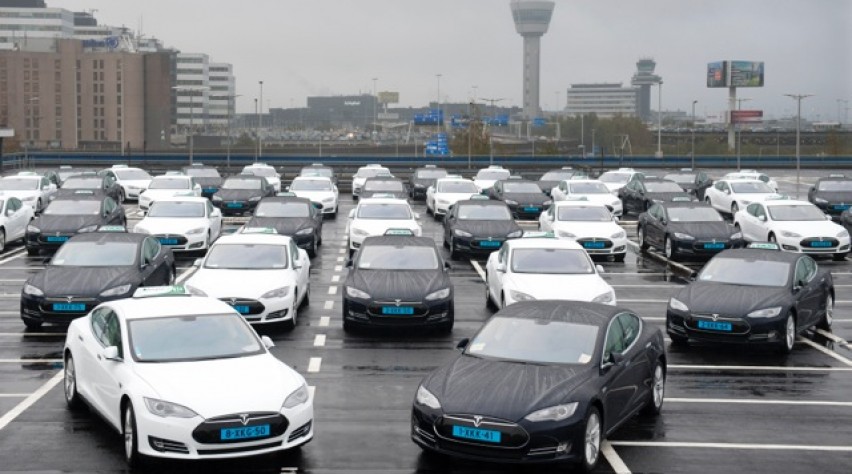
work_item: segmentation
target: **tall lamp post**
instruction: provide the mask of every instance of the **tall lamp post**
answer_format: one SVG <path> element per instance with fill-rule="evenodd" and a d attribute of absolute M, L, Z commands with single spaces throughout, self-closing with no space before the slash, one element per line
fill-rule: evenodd
<path fill-rule="evenodd" d="M 258 142 L 254 148 L 254 163 L 257 163 L 258 159 L 259 145 L 260 138 L 259 133 L 259 119 L 260 121 L 258 110 L 258 100 L 256 97 L 254 100 L 254 106 L 256 118 L 255 129 L 255 138 Z"/>
<path fill-rule="evenodd" d="M 657 147 L 656 158 L 662 158 L 663 156 L 661 148 L 662 119 L 662 88 L 663 82 L 662 80 L 658 82 L 659 91 L 658 89 L 658 128 Z"/>
<path fill-rule="evenodd" d="M 190 102 L 189 147 L 189 164 L 192 165 L 194 160 L 194 98 L 197 93 L 205 91 L 210 88 L 206 86 L 179 86 L 172 88 L 178 91 L 185 91 L 189 92 Z"/>
<path fill-rule="evenodd" d="M 696 124 L 695 107 L 699 100 L 692 100 L 692 116 L 691 139 L 691 167 L 695 170 L 695 130 Z"/>
<path fill-rule="evenodd" d="M 234 103 L 235 99 L 242 96 L 241 94 L 232 94 L 228 95 L 214 96 L 220 98 L 228 98 L 227 126 L 226 151 L 226 166 L 229 171 L 230 169 L 231 148 L 232 132 L 232 110 L 234 107 Z"/>
<path fill-rule="evenodd" d="M 796 180 L 796 194 L 797 200 L 800 196 L 800 140 L 801 118 L 801 101 L 806 98 L 814 96 L 812 94 L 783 94 L 797 101 L 797 110 L 796 133 L 796 169 L 797 173 Z"/>
<path fill-rule="evenodd" d="M 440 87 L 440 82 L 442 75 L 442 74 L 438 73 L 440 74 L 436 74 L 437 82 L 437 104 L 439 112 L 439 118 L 438 129 L 440 132 L 441 128 L 441 120 L 440 120 L 442 113 Z"/>
<path fill-rule="evenodd" d="M 489 130 L 489 154 L 490 152 L 489 164 L 493 166 L 493 130 Z M 486 101 L 491 103 L 491 113 L 494 114 L 496 113 L 495 108 L 495 103 L 505 100 L 505 98 L 483 98 L 482 100 Z M 492 121 L 490 125 L 493 129 L 494 118 L 496 117 L 492 117 Z"/>
<path fill-rule="evenodd" d="M 735 130 L 736 135 L 737 133 L 737 171 L 741 170 L 741 135 L 742 131 L 738 125 L 739 124 L 734 124 Z M 746 102 L 752 100 L 749 98 L 738 98 L 737 101 L 737 110 L 741 110 L 742 102 Z"/>
<path fill-rule="evenodd" d="M 263 101 L 263 82 L 262 79 L 259 83 L 260 93 L 259 97 L 260 97 L 259 103 L 260 111 L 258 115 L 258 136 L 257 138 L 258 142 L 257 146 L 258 150 L 257 156 L 259 159 L 262 155 L 262 142 L 260 133 L 262 129 Z M 254 161 L 257 162 L 257 159 Z"/>
<path fill-rule="evenodd" d="M 377 110 L 378 99 L 377 92 L 377 84 L 378 78 L 372 78 L 373 84 L 374 107 L 373 120 L 373 131 L 377 133 L 377 123 L 378 125 Z"/>

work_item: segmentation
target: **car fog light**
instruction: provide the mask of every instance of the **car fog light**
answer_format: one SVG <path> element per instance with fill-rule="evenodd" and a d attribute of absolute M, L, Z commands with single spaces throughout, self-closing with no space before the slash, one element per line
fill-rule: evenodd
<path fill-rule="evenodd" d="M 564 443 L 559 443 L 556 449 L 556 452 L 559 453 L 567 452 L 570 450 L 571 444 L 570 442 L 562 442 Z"/>

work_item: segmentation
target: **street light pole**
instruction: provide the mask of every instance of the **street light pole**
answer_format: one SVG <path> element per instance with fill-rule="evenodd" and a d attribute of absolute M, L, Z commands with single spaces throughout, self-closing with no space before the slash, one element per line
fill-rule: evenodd
<path fill-rule="evenodd" d="M 441 126 L 441 122 L 440 118 L 442 118 L 441 96 L 440 91 L 440 80 L 442 76 L 442 74 L 438 73 L 440 74 L 436 74 L 437 82 L 437 104 L 439 112 L 439 118 L 438 129 L 440 132 Z"/>
<path fill-rule="evenodd" d="M 735 132 L 737 135 L 737 141 L 736 145 L 737 151 L 737 171 L 741 170 L 741 135 L 742 131 L 738 124 L 734 124 Z M 742 102 L 746 102 L 752 100 L 749 98 L 738 98 L 737 101 L 737 110 L 741 110 Z"/>
<path fill-rule="evenodd" d="M 656 158 L 662 158 L 663 156 L 661 148 L 662 117 L 662 89 L 663 81 L 659 81 L 658 84 L 659 88 L 658 93 L 658 128 L 657 147 Z"/>
<path fill-rule="evenodd" d="M 258 144 L 258 151 L 257 155 L 258 159 L 262 156 L 262 142 L 260 134 L 262 130 L 263 101 L 263 80 L 259 81 L 260 93 L 260 104 L 259 102 L 260 111 L 258 115 L 258 138 L 257 136 Z M 254 161 L 257 162 L 257 159 Z"/>
<path fill-rule="evenodd" d="M 698 100 L 692 100 L 692 116 L 691 139 L 691 167 L 695 170 L 695 129 L 696 125 L 695 106 L 698 102 Z"/>
<path fill-rule="evenodd" d="M 373 84 L 374 105 L 373 124 L 373 131 L 377 133 L 377 124 L 378 120 L 377 115 L 377 105 L 378 101 L 377 90 L 377 82 L 378 78 L 372 78 Z"/>
<path fill-rule="evenodd" d="M 258 104 L 258 100 L 256 97 L 254 100 L 254 107 L 256 116 L 255 133 L 255 137 L 258 142 L 254 148 L 254 163 L 257 163 L 258 159 L 259 141 L 260 137 L 259 136 L 259 126 L 258 128 L 259 123 Z"/>
<path fill-rule="evenodd" d="M 797 110 L 796 133 L 796 169 L 797 173 L 796 180 L 796 194 L 797 200 L 800 196 L 800 140 L 801 118 L 801 101 L 806 98 L 813 96 L 813 94 L 783 94 L 786 96 L 792 98 L 797 101 Z"/>

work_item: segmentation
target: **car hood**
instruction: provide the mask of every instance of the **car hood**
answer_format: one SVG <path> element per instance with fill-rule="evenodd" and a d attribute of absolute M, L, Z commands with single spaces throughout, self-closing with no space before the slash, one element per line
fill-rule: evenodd
<path fill-rule="evenodd" d="M 75 233 L 80 229 L 88 226 L 102 224 L 102 219 L 100 215 L 63 216 L 55 216 L 41 215 L 30 224 L 40 229 L 43 234 L 52 232 Z"/>
<path fill-rule="evenodd" d="M 815 198 L 823 199 L 831 203 L 839 203 L 852 204 L 852 191 L 817 191 L 814 195 Z"/>
<path fill-rule="evenodd" d="M 263 195 L 263 191 L 259 189 L 244 190 L 236 189 L 220 189 L 213 195 L 220 197 L 224 201 L 244 201 L 254 197 L 260 197 Z"/>
<path fill-rule="evenodd" d="M 143 188 L 144 189 L 148 187 L 151 181 L 150 179 L 144 179 L 140 180 L 121 180 L 120 183 L 121 185 L 139 188 Z"/>
<path fill-rule="evenodd" d="M 292 191 L 297 197 L 309 199 L 310 201 L 315 202 L 322 203 L 323 199 L 334 198 L 335 194 L 331 191 Z"/>
<path fill-rule="evenodd" d="M 187 280 L 186 284 L 203 291 L 210 297 L 221 298 L 234 297 L 256 299 L 266 292 L 286 286 L 291 286 L 291 293 L 295 282 L 290 272 L 283 272 L 279 269 L 265 270 L 245 270 L 201 268 Z"/>
<path fill-rule="evenodd" d="M 16 197 L 23 200 L 24 198 L 37 196 L 41 196 L 41 190 L 0 190 L 0 197 Z"/>
<path fill-rule="evenodd" d="M 153 200 L 171 197 L 180 196 L 189 196 L 193 195 L 193 190 L 189 189 L 146 189 L 142 194 L 143 197 Z"/>
<path fill-rule="evenodd" d="M 352 228 L 359 229 L 365 231 L 370 235 L 382 235 L 389 229 L 409 229 L 415 232 L 420 229 L 420 225 L 415 220 L 396 220 L 374 219 L 357 219 L 350 222 L 350 232 Z"/>
<path fill-rule="evenodd" d="M 539 365 L 484 359 L 462 354 L 451 363 L 436 370 L 422 384 L 440 401 L 444 414 L 473 414 L 515 421 L 519 421 L 525 416 L 537 410 L 566 402 L 581 385 L 593 376 L 592 363 L 586 366 L 558 365 Z"/>
<path fill-rule="evenodd" d="M 517 202 L 522 205 L 527 204 L 532 204 L 541 206 L 546 201 L 552 200 L 549 197 L 541 193 L 503 193 L 503 200 L 512 200 Z"/>
<path fill-rule="evenodd" d="M 186 406 L 205 418 L 237 413 L 258 412 L 279 412 L 287 396 L 300 387 L 305 382 L 302 377 L 269 354 L 263 354 L 254 356 L 204 361 L 165 363 L 135 363 L 133 369 L 136 375 L 146 382 L 157 398 Z"/>
<path fill-rule="evenodd" d="M 620 201 L 618 197 L 612 194 L 583 194 L 581 195 L 572 195 L 575 197 L 583 197 L 589 202 L 595 203 L 599 203 L 611 207 L 615 205 L 620 205 Z"/>
<path fill-rule="evenodd" d="M 776 196 L 778 194 L 773 192 L 771 193 L 737 193 L 734 198 L 736 200 L 745 200 L 751 202 L 761 202 L 772 196 Z"/>
<path fill-rule="evenodd" d="M 556 231 L 570 232 L 580 238 L 594 237 L 599 238 L 612 239 L 612 235 L 618 232 L 622 232 L 625 230 L 613 221 L 599 222 L 555 221 L 553 226 Z"/>
<path fill-rule="evenodd" d="M 590 302 L 596 297 L 613 290 L 611 286 L 598 276 L 592 275 L 572 275 L 512 274 L 508 276 L 508 281 L 504 282 L 504 286 L 507 290 L 511 289 L 525 293 L 539 300 L 551 299 L 558 300 L 573 300 Z"/>
<path fill-rule="evenodd" d="M 742 316 L 752 311 L 779 306 L 786 306 L 790 301 L 790 294 L 786 288 L 738 285 L 710 282 L 696 281 L 686 287 L 679 292 L 676 298 L 687 306 L 692 313 L 706 313 L 737 316 Z"/>
<path fill-rule="evenodd" d="M 427 294 L 450 286 L 449 280 L 443 270 L 427 271 L 393 271 L 359 269 L 350 273 L 347 284 L 370 294 L 374 300 L 391 301 L 398 299 L 402 301 L 422 301 Z"/>
<path fill-rule="evenodd" d="M 511 233 L 522 229 L 514 220 L 497 220 L 489 221 L 467 220 L 458 220 L 454 228 L 471 233 L 476 238 L 486 238 L 490 237 L 499 238 L 504 238 Z"/>
<path fill-rule="evenodd" d="M 447 201 L 452 205 L 460 200 L 464 200 L 469 199 L 477 193 L 435 193 L 435 201 Z"/>
<path fill-rule="evenodd" d="M 473 181 L 474 183 L 479 189 L 484 190 L 493 187 L 497 180 L 489 179 L 474 179 Z"/>
<path fill-rule="evenodd" d="M 650 200 L 655 201 L 666 202 L 670 202 L 677 198 L 686 197 L 684 198 L 694 199 L 692 195 L 686 192 L 649 192 L 644 195 Z"/>
<path fill-rule="evenodd" d="M 434 185 L 437 181 L 437 179 L 427 178 L 413 178 L 411 182 L 413 186 L 427 188 Z"/>
<path fill-rule="evenodd" d="M 615 192 L 626 186 L 627 183 L 618 183 L 604 182 L 603 184 L 611 191 Z"/>
<path fill-rule="evenodd" d="M 838 233 L 844 230 L 842 226 L 829 220 L 821 220 L 819 221 L 775 221 L 773 226 L 776 231 L 780 230 L 784 230 L 797 233 L 805 237 L 836 237 Z"/>
<path fill-rule="evenodd" d="M 41 272 L 32 277 L 28 283 L 41 289 L 47 297 L 83 296 L 90 297 L 96 296 L 105 290 L 118 286 L 129 284 L 133 285 L 131 291 L 135 290 L 135 286 L 139 283 L 138 272 L 134 266 L 116 267 L 69 267 L 49 265 Z"/>
<path fill-rule="evenodd" d="M 307 217 L 282 218 L 268 217 L 252 217 L 245 226 L 247 228 L 255 227 L 268 228 L 274 228 L 277 233 L 284 235 L 291 236 L 301 229 L 310 228 L 314 227 L 314 219 Z"/>
<path fill-rule="evenodd" d="M 373 196 L 377 194 L 389 194 L 393 196 L 393 198 L 400 199 L 407 199 L 409 194 L 405 191 L 362 191 L 361 198 L 368 198 Z"/>
<path fill-rule="evenodd" d="M 542 191 L 546 193 L 550 193 L 553 188 L 558 186 L 560 182 L 561 181 L 552 181 L 548 180 L 546 181 L 537 181 L 536 183 Z"/>
<path fill-rule="evenodd" d="M 687 234 L 692 236 L 699 240 L 713 239 L 720 240 L 728 240 L 735 231 L 727 222 L 712 222 L 668 222 L 668 229 L 671 234 L 675 232 Z"/>
<path fill-rule="evenodd" d="M 205 218 L 170 218 L 146 217 L 136 225 L 145 230 L 146 233 L 153 234 L 185 234 L 187 231 L 201 227 L 207 228 L 210 222 Z"/>

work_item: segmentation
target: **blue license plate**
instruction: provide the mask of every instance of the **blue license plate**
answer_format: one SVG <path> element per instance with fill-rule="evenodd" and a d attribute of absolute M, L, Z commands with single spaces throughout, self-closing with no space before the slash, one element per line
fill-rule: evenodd
<path fill-rule="evenodd" d="M 414 315 L 414 308 L 409 306 L 402 306 L 398 307 L 394 306 L 386 306 L 382 308 L 382 314 L 389 315 Z"/>
<path fill-rule="evenodd" d="M 69 238 L 70 237 L 64 236 L 48 236 L 46 239 L 47 242 L 66 242 Z"/>
<path fill-rule="evenodd" d="M 705 243 L 703 246 L 704 249 L 717 250 L 724 249 L 726 244 L 722 243 Z"/>
<path fill-rule="evenodd" d="M 584 242 L 583 245 L 584 248 L 595 249 L 601 249 L 605 248 L 605 243 L 603 242 Z"/>
<path fill-rule="evenodd" d="M 538 212 L 541 210 L 537 207 L 533 207 L 529 206 L 531 207 L 524 207 L 524 212 Z"/>
<path fill-rule="evenodd" d="M 483 248 L 498 248 L 501 246 L 502 242 L 498 241 L 479 241 L 479 246 Z"/>
<path fill-rule="evenodd" d="M 839 210 L 841 211 L 846 210 L 850 208 L 850 205 L 846 204 L 843 204 L 839 205 L 834 205 L 833 208 L 835 210 Z"/>
<path fill-rule="evenodd" d="M 811 247 L 816 248 L 823 248 L 832 247 L 833 243 L 829 241 L 812 241 L 810 244 Z"/>
<path fill-rule="evenodd" d="M 220 430 L 220 440 L 225 441 L 259 438 L 270 436 L 270 424 L 265 425 L 250 426 L 235 428 L 224 428 Z"/>
<path fill-rule="evenodd" d="M 160 244 L 165 245 L 177 245 L 178 243 L 177 239 L 173 238 L 161 238 L 157 240 L 159 240 Z"/>
<path fill-rule="evenodd" d="M 706 321 L 698 321 L 698 329 L 705 329 L 717 331 L 724 331 L 728 332 L 732 331 L 732 324 L 728 322 Z"/>
<path fill-rule="evenodd" d="M 501 432 L 493 430 L 488 430 L 458 426 L 454 425 L 452 433 L 454 437 L 488 442 L 497 444 L 501 442 Z"/>
<path fill-rule="evenodd" d="M 233 306 L 235 310 L 241 314 L 248 314 L 249 312 L 249 306 L 245 305 L 237 305 Z"/>
<path fill-rule="evenodd" d="M 243 206 L 243 204 L 242 203 L 232 202 L 231 203 L 227 203 L 226 207 L 231 208 L 242 208 Z"/>
<path fill-rule="evenodd" d="M 78 312 L 85 311 L 86 306 L 82 303 L 55 303 L 52 305 L 53 311 L 59 312 Z"/>

